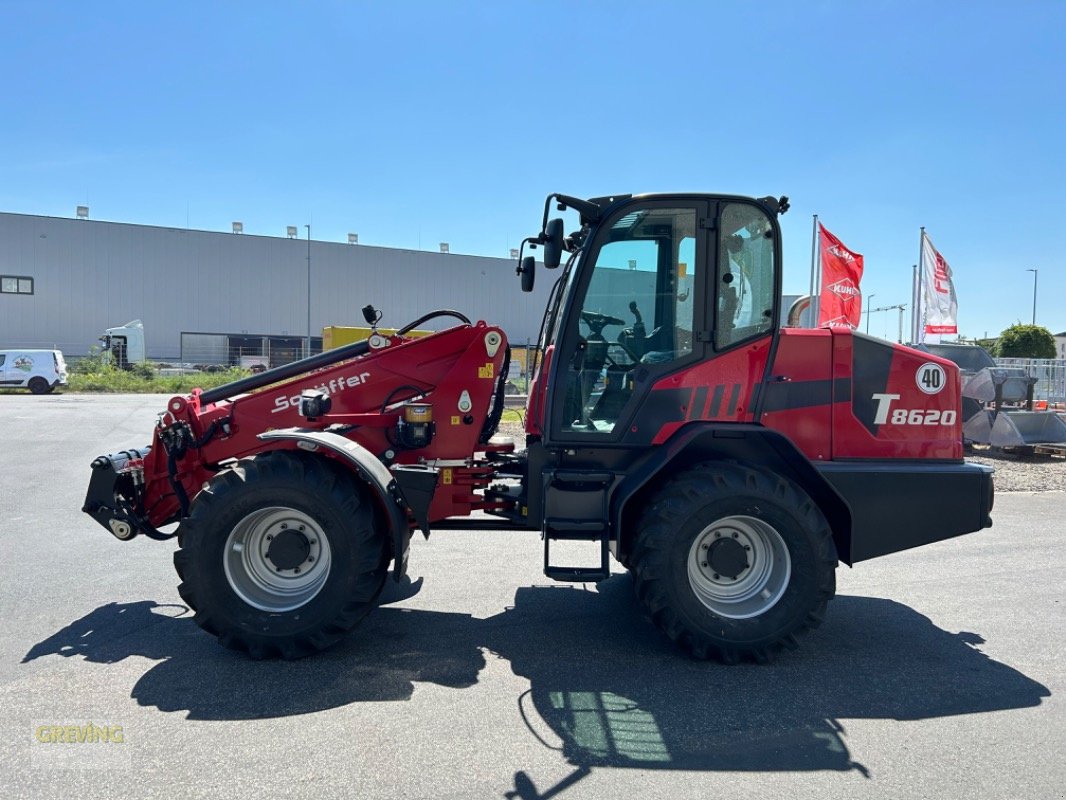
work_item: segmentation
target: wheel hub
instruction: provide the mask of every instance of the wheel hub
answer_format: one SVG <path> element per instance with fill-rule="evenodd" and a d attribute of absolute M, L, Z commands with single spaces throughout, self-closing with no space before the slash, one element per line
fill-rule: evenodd
<path fill-rule="evenodd" d="M 280 570 L 291 570 L 306 562 L 311 552 L 311 546 L 307 537 L 301 532 L 289 529 L 285 529 L 272 537 L 268 534 L 267 538 L 269 542 L 265 556 Z"/>
<path fill-rule="evenodd" d="M 726 578 L 735 579 L 744 571 L 749 568 L 747 553 L 744 548 L 735 538 L 717 538 L 708 546 L 708 564 L 714 573 Z"/>

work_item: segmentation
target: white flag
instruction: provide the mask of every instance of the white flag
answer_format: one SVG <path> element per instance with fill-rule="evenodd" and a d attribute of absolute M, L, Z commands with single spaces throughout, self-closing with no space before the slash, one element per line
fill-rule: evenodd
<path fill-rule="evenodd" d="M 924 318 L 924 333 L 933 334 L 957 334 L 957 300 L 950 267 L 933 245 L 929 237 L 923 234 L 922 249 L 923 275 L 923 290 L 925 311 Z"/>

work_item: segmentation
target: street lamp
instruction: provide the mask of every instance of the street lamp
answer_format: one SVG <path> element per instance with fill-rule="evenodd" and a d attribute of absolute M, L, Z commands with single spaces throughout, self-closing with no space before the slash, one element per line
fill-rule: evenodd
<path fill-rule="evenodd" d="M 306 356 L 311 356 L 311 224 L 304 224 L 307 231 L 307 329 Z"/>
<path fill-rule="evenodd" d="M 869 314 L 885 311 L 894 310 L 899 310 L 899 335 L 898 340 L 902 344 L 903 334 L 903 314 L 906 308 L 906 304 L 898 304 L 875 308 L 868 308 L 865 313 L 867 313 L 867 334 L 869 331 Z M 887 340 L 887 328 L 884 336 Z M 871 298 L 875 295 L 870 295 Z"/>
<path fill-rule="evenodd" d="M 871 294 L 867 297 L 863 298 L 866 304 L 866 333 L 869 334 L 870 320 L 870 301 L 877 295 Z"/>
<path fill-rule="evenodd" d="M 1034 273 L 1033 300 L 1032 325 L 1036 325 L 1036 315 L 1037 293 L 1038 269 L 1034 268 L 1025 270 Z"/>

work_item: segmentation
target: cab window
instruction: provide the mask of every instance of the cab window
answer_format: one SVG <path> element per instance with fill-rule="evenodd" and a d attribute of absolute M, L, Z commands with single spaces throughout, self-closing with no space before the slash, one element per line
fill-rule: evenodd
<path fill-rule="evenodd" d="M 579 335 L 567 363 L 562 431 L 612 434 L 634 389 L 634 373 L 638 366 L 659 369 L 691 356 L 696 318 L 695 303 L 697 215 L 695 209 L 647 208 L 628 213 L 614 223 L 599 250 L 583 297 L 577 298 Z"/>
<path fill-rule="evenodd" d="M 774 323 L 776 265 L 775 261 L 773 227 L 765 212 L 756 206 L 744 204 L 726 204 L 719 218 L 719 240 L 715 337 L 715 349 L 724 349 L 738 342 L 770 331 Z"/>

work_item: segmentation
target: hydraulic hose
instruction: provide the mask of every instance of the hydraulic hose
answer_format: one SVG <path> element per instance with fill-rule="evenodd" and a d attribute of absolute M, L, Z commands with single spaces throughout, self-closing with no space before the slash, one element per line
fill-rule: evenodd
<path fill-rule="evenodd" d="M 430 312 L 410 323 L 397 331 L 397 335 L 404 335 L 430 319 L 440 316 L 450 316 L 458 319 L 465 324 L 469 325 L 472 322 L 466 316 L 457 311 L 446 309 Z"/>

